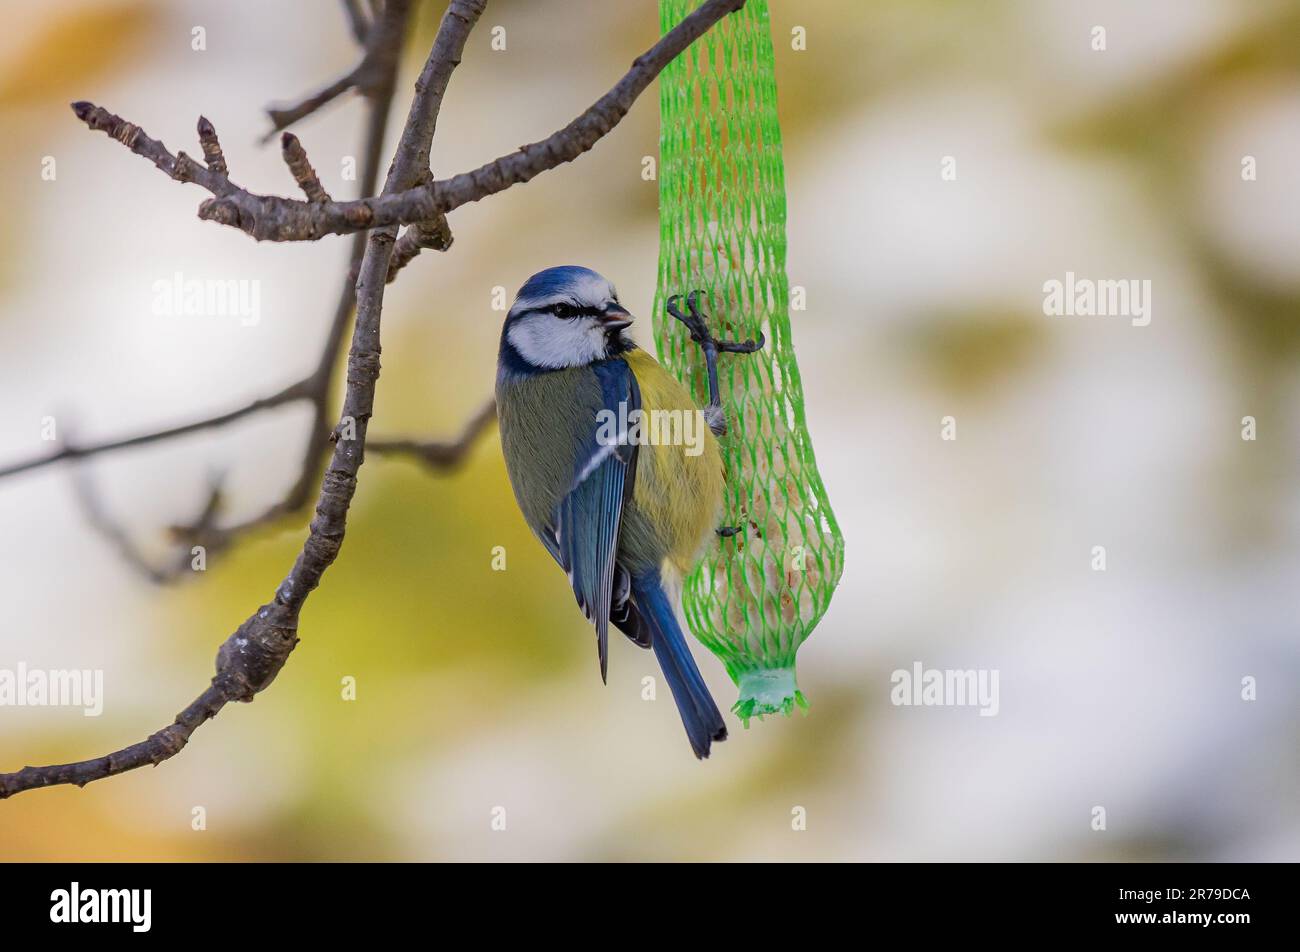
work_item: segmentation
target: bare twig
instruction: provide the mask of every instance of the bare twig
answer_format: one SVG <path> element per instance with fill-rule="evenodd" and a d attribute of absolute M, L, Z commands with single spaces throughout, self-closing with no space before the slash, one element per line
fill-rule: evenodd
<path fill-rule="evenodd" d="M 273 126 L 262 138 L 263 143 L 269 142 L 276 134 L 303 118 L 314 113 L 346 92 L 354 89 L 366 95 L 372 95 L 384 84 L 392 65 L 390 53 L 400 45 L 401 31 L 396 28 L 395 18 L 390 15 L 380 15 L 372 27 L 366 27 L 363 13 L 354 3 L 345 3 L 345 8 L 354 36 L 365 45 L 365 52 L 359 63 L 341 77 L 295 102 L 267 107 L 266 112 Z"/>
<path fill-rule="evenodd" d="M 406 227 L 397 242 L 387 278 L 390 283 L 397 277 L 398 273 L 424 249 L 448 251 L 453 242 L 453 236 L 445 215 L 440 215 L 433 221 L 415 223 Z"/>
<path fill-rule="evenodd" d="M 294 487 L 282 497 L 252 517 L 231 525 L 221 526 L 217 520 L 223 498 L 221 481 L 213 478 L 203 506 L 194 520 L 168 527 L 170 535 L 180 546 L 173 557 L 159 566 L 144 555 L 125 529 L 111 517 L 95 491 L 89 474 L 83 469 L 73 470 L 74 484 L 90 527 L 104 537 L 122 557 L 125 564 L 154 584 L 168 584 L 193 574 L 193 547 L 202 546 L 206 558 L 224 551 L 250 532 L 271 525 L 299 510 L 304 503 L 305 489 L 313 485 L 319 468 L 319 460 L 313 459 L 310 465 L 304 464 Z M 459 434 L 451 440 L 394 439 L 368 440 L 367 450 L 381 455 L 413 457 L 435 472 L 449 472 L 465 460 L 479 436 L 485 433 L 496 417 L 494 401 L 488 400 L 463 426 Z M 307 446 L 321 455 L 333 444 L 332 431 L 325 431 L 322 437 L 309 436 Z"/>
<path fill-rule="evenodd" d="M 184 574 L 191 572 L 193 567 L 193 554 L 189 548 L 177 552 L 174 558 L 160 566 L 153 564 L 139 549 L 124 528 L 110 516 L 100 500 L 88 471 L 83 468 L 74 471 L 72 475 L 74 487 L 89 525 L 109 542 L 118 552 L 126 564 L 154 583 L 165 584 Z M 221 479 L 215 476 L 211 481 L 204 505 L 193 523 L 196 533 L 204 533 L 213 527 L 223 498 Z"/>
<path fill-rule="evenodd" d="M 364 12 L 361 8 L 359 0 L 343 0 L 344 9 L 352 35 L 359 44 L 365 44 L 370 25 Z"/>
<path fill-rule="evenodd" d="M 25 790 L 61 784 L 74 784 L 79 786 L 149 764 L 157 765 L 182 750 L 195 729 L 218 713 L 242 686 L 234 669 L 218 674 L 213 680 L 212 685 L 177 716 L 172 724 L 141 742 L 99 758 L 75 763 L 42 767 L 26 767 L 16 773 L 0 775 L 0 799 Z"/>
<path fill-rule="evenodd" d="M 258 398 L 235 409 L 187 423 L 130 436 L 96 443 L 76 444 L 63 444 L 53 453 L 0 467 L 0 478 L 31 471 L 62 461 L 82 459 L 110 452 L 142 446 L 225 425 L 261 411 L 281 406 L 311 396 L 308 379 L 294 383 L 267 397 Z"/>
<path fill-rule="evenodd" d="M 326 202 L 332 199 L 323 187 L 298 138 L 293 133 L 284 132 L 282 136 L 282 155 L 295 181 L 305 193 L 310 202 Z"/>
<path fill-rule="evenodd" d="M 91 476 L 84 468 L 73 472 L 73 483 L 88 524 L 111 544 L 125 563 L 142 575 L 159 584 L 163 583 L 172 574 L 170 569 L 157 568 L 141 553 L 125 530 L 109 516 L 92 484 Z"/>
<path fill-rule="evenodd" d="M 312 94 L 295 103 L 269 107 L 265 110 L 272 123 L 272 127 L 261 139 L 262 143 L 269 142 L 276 133 L 285 129 L 299 120 L 317 111 L 345 92 L 352 89 L 357 85 L 360 65 L 348 73 Z"/>
<path fill-rule="evenodd" d="M 213 173 L 223 176 L 227 175 L 227 167 L 222 149 L 215 130 L 211 122 L 201 115 L 196 126 L 206 164 Z"/>
<path fill-rule="evenodd" d="M 496 420 L 496 409 L 494 400 L 488 400 L 465 425 L 459 435 L 451 441 L 434 441 L 407 439 L 372 440 L 368 445 L 369 450 L 382 455 L 405 455 L 413 457 L 435 470 L 442 471 L 454 467 L 463 461 L 476 440 Z"/>
<path fill-rule="evenodd" d="M 419 181 L 401 190 L 351 201 L 316 203 L 254 193 L 230 184 L 226 178 L 196 165 L 181 153 L 174 157 L 162 143 L 147 136 L 140 128 L 88 102 L 74 103 L 74 110 L 91 128 L 106 132 L 177 180 L 196 183 L 213 194 L 199 208 L 199 218 L 239 228 L 258 240 L 287 241 L 316 240 L 328 234 L 345 234 L 368 229 L 432 221 L 454 209 L 529 180 L 584 153 L 618 124 L 636 99 L 671 60 L 721 18 L 743 6 L 746 0 L 707 0 L 638 59 L 614 87 L 569 124 L 546 139 L 525 146 L 469 172 L 434 182 Z"/>

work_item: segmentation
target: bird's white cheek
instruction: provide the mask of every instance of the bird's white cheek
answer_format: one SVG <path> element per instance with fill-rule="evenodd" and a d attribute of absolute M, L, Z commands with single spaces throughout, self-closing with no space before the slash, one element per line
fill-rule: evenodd
<path fill-rule="evenodd" d="M 522 320 L 508 332 L 509 341 L 526 361 L 538 367 L 553 369 L 586 365 L 605 356 L 606 349 L 603 329 L 586 321 L 559 321 L 552 319 Z"/>

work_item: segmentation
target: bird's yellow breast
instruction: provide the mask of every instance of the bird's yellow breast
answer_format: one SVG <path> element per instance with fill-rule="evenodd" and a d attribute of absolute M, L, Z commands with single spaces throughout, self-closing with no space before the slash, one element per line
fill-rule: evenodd
<path fill-rule="evenodd" d="M 621 549 L 641 562 L 650 557 L 668 562 L 681 576 L 689 573 L 715 535 L 723 505 L 724 475 L 718 444 L 693 397 L 645 351 L 638 349 L 623 355 L 640 387 L 643 429 L 637 460 L 633 499 L 625 516 Z"/>

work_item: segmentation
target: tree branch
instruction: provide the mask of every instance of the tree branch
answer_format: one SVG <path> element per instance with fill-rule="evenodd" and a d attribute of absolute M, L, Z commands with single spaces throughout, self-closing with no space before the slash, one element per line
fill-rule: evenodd
<path fill-rule="evenodd" d="M 73 784 L 79 786 L 149 764 L 157 765 L 182 750 L 195 729 L 218 713 L 240 690 L 234 671 L 218 673 L 211 686 L 177 716 L 172 724 L 143 741 L 99 758 L 68 764 L 37 767 L 28 766 L 12 774 L 0 775 L 0 800 L 24 790 L 62 784 Z"/>
<path fill-rule="evenodd" d="M 364 232 L 352 236 L 348 270 L 344 275 L 325 341 L 313 372 L 269 397 L 259 398 L 233 410 L 176 427 L 157 430 L 127 438 L 80 446 L 69 442 L 53 454 L 0 468 L 0 479 L 66 460 L 78 460 L 113 451 L 132 448 L 232 423 L 249 415 L 299 401 L 309 401 L 313 411 L 296 479 L 283 496 L 254 516 L 232 526 L 217 526 L 214 512 L 203 511 L 201 518 L 169 527 L 172 535 L 181 546 L 176 559 L 161 567 L 149 564 L 121 526 L 113 521 L 84 478 L 76 484 L 90 525 L 122 553 L 125 562 L 151 581 L 162 585 L 186 576 L 191 565 L 190 548 L 202 544 L 210 555 L 220 553 L 246 534 L 273 523 L 305 506 L 320 475 L 322 457 L 331 444 L 327 417 L 345 332 L 354 310 L 356 281 L 365 247 Z M 389 37 L 395 49 L 378 59 L 388 70 L 366 95 L 368 105 L 359 188 L 362 194 L 372 194 L 377 186 L 394 87 L 402 31 L 390 23 L 382 34 Z M 303 189 L 315 189 L 313 170 L 296 137 L 286 132 L 285 161 Z M 225 160 L 214 127 L 202 116 L 198 125 L 200 142 L 208 168 L 226 174 Z M 400 23 L 406 16 L 401 5 L 389 12 Z"/>
<path fill-rule="evenodd" d="M 301 202 L 255 197 L 229 182 L 211 124 L 200 124 L 200 140 L 208 165 L 198 164 L 182 153 L 173 156 L 136 126 L 87 103 L 75 104 L 76 113 L 93 128 L 102 129 L 176 179 L 200 183 L 217 197 L 211 203 L 243 195 L 233 206 L 234 221 L 254 236 L 294 240 L 293 216 L 281 221 L 244 217 L 239 202 L 250 199 L 321 212 L 334 207 L 344 219 L 369 219 L 345 230 L 370 229 L 356 282 L 356 316 L 347 363 L 347 385 L 332 456 L 323 478 L 310 532 L 293 566 L 269 602 L 250 615 L 220 648 L 211 685 L 168 726 L 144 741 L 99 758 L 71 764 L 25 768 L 13 774 L 0 774 L 0 800 L 25 790 L 57 784 L 84 784 L 148 764 L 156 765 L 180 752 L 198 727 L 233 701 L 248 702 L 272 683 L 298 641 L 300 609 L 338 555 L 346 530 L 346 519 L 364 457 L 380 364 L 380 322 L 384 294 L 400 223 L 431 222 L 450 209 L 521 182 L 582 153 L 611 129 L 664 65 L 726 13 L 743 6 L 744 0 L 708 0 L 636 63 L 626 77 L 590 109 L 554 137 L 445 183 L 427 184 L 430 147 L 448 78 L 460 59 L 468 33 L 482 13 L 487 0 L 451 0 L 417 84 L 404 131 L 381 194 L 372 200 L 381 208 L 398 209 L 404 196 L 438 195 L 408 219 L 392 215 L 383 222 L 356 210 L 365 203 Z M 468 444 L 488 421 L 485 407 L 455 444 Z M 409 0 L 386 0 L 383 16 L 409 16 Z M 410 453 L 419 443 L 392 441 L 389 451 Z M 210 217 L 221 221 L 232 213 L 207 204 Z M 438 455 L 426 444 L 420 454 L 428 460 Z M 312 227 L 310 213 L 300 220 Z M 464 451 L 447 450 L 452 459 Z"/>
<path fill-rule="evenodd" d="M 53 453 L 0 467 L 0 478 L 31 471 L 66 460 L 82 459 L 119 450 L 143 446 L 156 442 L 226 425 L 258 412 L 310 397 L 309 378 L 305 378 L 267 397 L 257 398 L 235 409 L 187 423 L 117 439 L 85 444 L 64 443 Z"/>
<path fill-rule="evenodd" d="M 196 728 L 232 701 L 250 702 L 274 680 L 298 641 L 298 619 L 303 604 L 337 557 L 346 531 L 346 519 L 364 457 L 365 440 L 380 369 L 380 320 L 387 274 L 396 228 L 373 231 L 368 237 L 356 285 L 356 317 L 347 363 L 347 384 L 342 413 L 336 431 L 342 433 L 355 426 L 355 437 L 338 439 L 325 474 L 308 536 L 290 572 L 269 601 L 247 618 L 219 649 L 212 685 L 178 716 L 173 724 L 142 742 L 109 755 L 75 764 L 25 768 L 17 773 L 0 775 L 0 799 L 33 788 L 64 783 L 83 784 L 151 763 L 156 765 L 180 752 Z M 482 12 L 487 0 L 452 0 L 416 89 L 401 142 L 388 172 L 384 194 L 406 187 L 422 173 L 411 158 L 429 145 L 421 139 L 433 135 L 445 82 L 435 95 L 427 80 L 441 69 L 440 59 L 453 50 L 457 61 L 468 33 Z M 409 16 L 409 0 L 386 0 L 385 15 Z"/>
<path fill-rule="evenodd" d="M 353 70 L 314 93 L 307 96 L 297 102 L 268 107 L 265 111 L 272 122 L 272 127 L 263 136 L 260 141 L 264 144 L 269 141 L 279 132 L 287 128 L 299 120 L 317 111 L 344 93 L 356 87 L 361 68 L 359 64 Z"/>
<path fill-rule="evenodd" d="M 258 240 L 301 241 L 377 228 L 433 221 L 457 208 L 533 178 L 584 153 L 619 123 L 635 101 L 667 64 L 722 17 L 741 8 L 746 0 L 707 0 L 638 59 L 614 87 L 569 124 L 546 139 L 525 146 L 469 172 L 438 181 L 416 181 L 402 189 L 352 201 L 316 203 L 252 193 L 229 182 L 227 178 L 195 164 L 183 152 L 173 156 L 162 143 L 147 136 L 140 128 L 86 101 L 73 104 L 74 111 L 93 129 L 104 131 L 178 181 L 195 183 L 212 193 L 199 207 L 199 218 L 238 228 Z"/>
<path fill-rule="evenodd" d="M 395 280 L 399 272 L 425 249 L 448 251 L 454 241 L 446 215 L 439 215 L 435 220 L 415 223 L 406 227 L 397 242 L 387 278 L 390 283 Z"/>
<path fill-rule="evenodd" d="M 195 520 L 170 526 L 170 533 L 180 547 L 175 558 L 158 567 L 145 558 L 123 527 L 111 518 L 86 476 L 73 476 L 89 525 L 119 551 L 125 562 L 154 584 L 171 583 L 190 574 L 192 546 L 200 545 L 212 556 L 232 546 L 242 536 L 273 523 L 305 506 L 319 477 L 324 451 L 331 446 L 327 416 L 343 337 L 355 303 L 355 284 L 365 246 L 364 233 L 353 236 L 349 263 L 317 365 L 310 374 L 269 397 L 259 398 L 233 410 L 176 427 L 153 431 L 127 438 L 80 446 L 70 441 L 53 454 L 0 468 L 0 478 L 36 469 L 64 460 L 78 460 L 113 451 L 132 448 L 232 423 L 252 414 L 303 400 L 310 402 L 313 411 L 296 479 L 284 495 L 252 517 L 230 526 L 217 525 L 215 505 L 206 506 Z M 381 59 L 388 67 L 386 78 L 367 94 L 368 106 L 360 193 L 371 194 L 377 186 L 383 147 L 394 90 L 398 57 L 395 52 Z M 307 191 L 319 184 L 297 138 L 286 132 L 285 159 L 296 179 Z M 225 160 L 212 123 L 201 117 L 197 129 L 207 165 L 225 174 Z M 403 36 L 390 28 L 387 33 L 399 45 Z M 394 7 L 392 16 L 405 17 L 402 6 Z M 214 489 L 211 504 L 218 500 Z"/>
<path fill-rule="evenodd" d="M 434 441 L 407 439 L 372 440 L 368 446 L 369 450 L 382 455 L 409 455 L 435 470 L 443 471 L 451 468 L 463 461 L 476 440 L 496 419 L 496 408 L 494 400 L 489 399 L 464 426 L 460 434 L 451 441 Z"/>
<path fill-rule="evenodd" d="M 370 28 L 370 24 L 361 8 L 359 0 L 342 0 L 346 17 L 352 34 L 357 43 L 364 45 Z"/>
<path fill-rule="evenodd" d="M 372 27 L 366 25 L 363 15 L 355 3 L 345 3 L 345 11 L 354 35 L 366 48 L 360 62 L 347 73 L 313 93 L 306 95 L 296 102 L 267 107 L 266 112 L 273 125 L 261 140 L 264 144 L 297 121 L 317 111 L 344 93 L 354 89 L 371 96 L 387 82 L 395 64 L 394 55 L 400 47 L 401 36 L 405 29 L 405 17 L 382 16 Z"/>
<path fill-rule="evenodd" d="M 96 492 L 90 475 L 84 468 L 73 472 L 73 483 L 89 525 L 109 542 L 118 552 L 125 563 L 155 584 L 165 584 L 192 570 L 192 552 L 188 549 L 177 552 L 176 557 L 163 566 L 154 566 L 138 548 L 124 528 L 111 518 Z M 221 478 L 212 478 L 204 506 L 194 521 L 195 531 L 203 532 L 214 523 L 222 500 Z"/>

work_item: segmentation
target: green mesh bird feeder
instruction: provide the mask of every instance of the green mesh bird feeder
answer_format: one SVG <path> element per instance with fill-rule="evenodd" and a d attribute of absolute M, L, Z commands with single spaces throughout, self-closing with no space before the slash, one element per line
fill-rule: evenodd
<path fill-rule="evenodd" d="M 740 692 L 733 710 L 747 725 L 750 717 L 808 707 L 795 676 L 796 652 L 825 613 L 843 570 L 843 542 L 815 463 L 791 335 L 786 257 L 784 169 L 777 111 L 773 48 L 766 0 L 750 0 L 739 12 L 726 17 L 670 64 L 660 76 L 660 252 L 654 317 L 656 340 L 662 362 L 704 403 L 707 389 L 704 357 L 683 325 L 664 313 L 669 297 L 699 288 L 712 332 L 721 338 L 767 338 L 767 346 L 754 354 L 721 354 L 718 380 L 730 430 L 720 440 L 726 471 L 726 525 L 741 527 L 737 534 L 721 539 L 685 584 L 683 598 L 686 618 L 697 638 L 722 660 Z M 691 11 L 697 0 L 659 0 L 661 31 L 669 31 Z"/>

